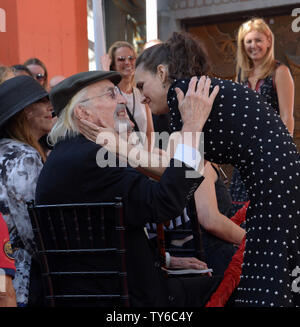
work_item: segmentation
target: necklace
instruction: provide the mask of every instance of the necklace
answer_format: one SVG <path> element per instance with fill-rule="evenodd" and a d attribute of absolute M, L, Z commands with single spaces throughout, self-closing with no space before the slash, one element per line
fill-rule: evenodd
<path fill-rule="evenodd" d="M 256 89 L 258 81 L 260 81 L 260 78 L 252 77 L 253 78 L 248 78 L 248 80 L 251 84 L 251 88 L 254 90 Z"/>
<path fill-rule="evenodd" d="M 254 71 L 252 71 L 252 76 L 249 78 L 247 78 L 252 80 L 251 84 L 252 84 L 255 90 L 256 87 L 258 82 L 261 78 L 259 77 L 261 77 L 261 73 L 260 70 L 256 70 L 254 74 Z"/>

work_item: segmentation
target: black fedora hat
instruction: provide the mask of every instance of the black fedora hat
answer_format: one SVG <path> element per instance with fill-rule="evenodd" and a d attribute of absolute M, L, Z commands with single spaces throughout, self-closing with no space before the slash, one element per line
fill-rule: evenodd
<path fill-rule="evenodd" d="M 113 71 L 88 71 L 86 72 L 82 72 L 71 76 L 65 79 L 61 82 L 54 86 L 50 93 L 50 100 L 52 103 L 54 111 L 58 115 L 60 112 L 69 102 L 76 93 L 85 87 L 91 84 L 107 79 L 114 83 L 115 85 L 119 83 L 122 79 L 121 75 L 117 72 Z"/>
<path fill-rule="evenodd" d="M 7 80 L 0 85 L 0 129 L 3 125 L 3 124 L 16 114 L 29 105 L 36 102 L 41 99 L 48 96 L 47 91 L 33 78 L 29 76 L 21 75 Z"/>

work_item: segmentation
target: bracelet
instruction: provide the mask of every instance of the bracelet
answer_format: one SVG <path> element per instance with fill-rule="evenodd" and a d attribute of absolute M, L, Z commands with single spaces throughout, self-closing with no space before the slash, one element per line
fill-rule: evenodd
<path fill-rule="evenodd" d="M 170 253 L 169 252 L 165 252 L 165 257 L 166 267 L 169 268 L 171 259 Z"/>

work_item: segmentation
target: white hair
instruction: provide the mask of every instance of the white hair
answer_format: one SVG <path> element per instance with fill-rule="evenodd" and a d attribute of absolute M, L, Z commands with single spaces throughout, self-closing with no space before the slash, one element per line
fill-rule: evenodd
<path fill-rule="evenodd" d="M 59 141 L 71 136 L 76 136 L 80 134 L 75 123 L 74 116 L 74 110 L 77 104 L 81 102 L 84 98 L 87 92 L 88 86 L 79 91 L 73 96 L 69 102 L 61 111 L 58 116 L 57 121 L 54 125 L 48 136 L 48 144 L 53 145 Z"/>

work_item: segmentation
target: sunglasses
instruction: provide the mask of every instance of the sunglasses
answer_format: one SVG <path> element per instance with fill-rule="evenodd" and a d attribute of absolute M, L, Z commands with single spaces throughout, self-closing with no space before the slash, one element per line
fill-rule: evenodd
<path fill-rule="evenodd" d="M 39 74 L 35 74 L 33 75 L 36 80 L 44 80 L 46 76 L 42 74 L 38 73 Z"/>
<path fill-rule="evenodd" d="M 126 57 L 130 62 L 132 62 L 137 58 L 134 56 L 126 56 L 128 57 L 124 56 L 119 56 L 118 58 L 117 56 L 117 61 L 121 62 L 125 62 L 126 61 Z"/>

